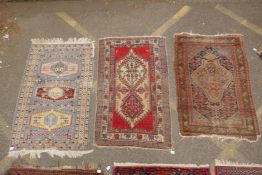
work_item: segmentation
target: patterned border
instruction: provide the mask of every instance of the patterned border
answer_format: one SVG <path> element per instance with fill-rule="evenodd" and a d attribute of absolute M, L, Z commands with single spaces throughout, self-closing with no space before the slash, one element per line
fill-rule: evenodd
<path fill-rule="evenodd" d="M 167 63 L 166 54 L 165 41 L 165 37 L 123 37 L 115 38 L 105 38 L 99 40 L 99 63 L 98 70 L 104 70 L 104 64 L 105 60 L 104 49 L 105 49 L 104 44 L 105 41 L 120 40 L 151 40 L 155 39 L 159 40 L 160 53 L 159 56 L 161 63 L 161 70 L 162 70 L 161 74 L 164 79 L 161 79 L 162 83 L 162 97 L 164 102 L 163 105 L 163 111 L 165 119 L 164 129 L 165 133 L 164 132 L 165 141 L 162 143 L 145 142 L 133 141 L 131 142 L 123 140 L 124 141 L 119 141 L 113 140 L 113 141 L 101 139 L 101 121 L 98 116 L 102 116 L 103 100 L 104 91 L 103 90 L 104 75 L 104 71 L 98 71 L 98 75 L 97 104 L 97 108 L 95 126 L 95 132 L 94 141 L 97 146 L 119 146 L 140 147 L 145 148 L 162 149 L 166 149 L 171 147 L 171 121 L 170 117 L 169 98 L 168 76 Z"/>
<path fill-rule="evenodd" d="M 235 174 L 240 175 L 261 175 L 262 173 L 262 166 L 260 167 L 256 166 L 250 167 L 252 166 L 235 166 L 231 165 L 233 166 L 215 166 L 215 175 L 237 175 Z"/>
<path fill-rule="evenodd" d="M 128 165 L 124 166 L 126 165 L 121 166 L 115 165 L 113 168 L 113 175 L 125 174 L 132 174 L 136 173 L 140 171 L 141 173 L 146 171 L 150 174 L 152 174 L 148 172 L 152 172 L 154 174 L 157 172 L 162 173 L 160 172 L 165 172 L 164 174 L 168 172 L 168 173 L 173 174 L 177 172 L 172 172 L 174 171 L 178 171 L 177 173 L 185 173 L 189 175 L 190 173 L 190 175 L 194 173 L 196 175 L 210 175 L 210 171 L 209 167 L 205 167 L 189 166 L 187 168 L 187 165 L 181 166 L 180 165 L 166 166 L 164 164 L 160 166 L 158 165 L 150 164 L 152 165 L 144 166 L 143 164 L 139 165 L 137 164 L 136 166 Z"/>
<path fill-rule="evenodd" d="M 230 136 L 237 137 L 243 139 L 256 140 L 259 133 L 259 129 L 255 111 L 252 97 L 251 90 L 249 75 L 248 63 L 246 58 L 246 54 L 244 50 L 243 41 L 242 35 L 233 35 L 213 36 L 209 36 L 194 34 L 183 33 L 174 35 L 175 43 L 175 60 L 174 64 L 176 75 L 177 92 L 178 100 L 178 110 L 180 130 L 181 134 L 185 136 L 196 136 L 204 134 L 210 134 L 227 136 L 232 137 Z M 179 55 L 178 49 L 183 46 L 178 40 L 183 37 L 183 42 L 202 43 L 210 43 L 220 44 L 233 42 L 233 44 L 237 44 L 239 49 L 242 53 L 243 59 L 241 60 L 244 64 L 246 75 L 245 73 L 246 83 L 246 89 L 243 89 L 243 87 L 237 87 L 243 94 L 245 90 L 249 97 L 249 101 L 250 105 L 248 105 L 250 110 L 250 116 L 245 116 L 251 120 L 252 118 L 254 130 L 253 131 L 245 130 L 250 134 L 243 135 L 236 133 L 220 133 L 213 129 L 219 127 L 198 126 L 201 127 L 201 132 L 197 131 L 192 128 L 186 131 L 184 128 L 184 121 L 189 119 L 185 112 L 183 112 L 180 100 L 183 98 L 188 98 L 187 96 L 183 96 L 180 91 L 184 88 L 181 85 L 181 81 L 179 77 L 179 60 L 181 60 L 183 56 Z M 190 77 L 187 74 L 186 77 Z M 241 72 L 237 72 L 240 74 Z M 183 83 L 187 84 L 186 82 Z"/>

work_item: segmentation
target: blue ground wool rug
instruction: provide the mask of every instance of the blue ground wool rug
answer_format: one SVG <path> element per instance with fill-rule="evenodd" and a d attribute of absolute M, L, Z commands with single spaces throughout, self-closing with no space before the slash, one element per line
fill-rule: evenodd
<path fill-rule="evenodd" d="M 89 106 L 92 79 L 93 75 L 93 68 L 94 46 L 92 42 L 85 38 L 78 39 L 70 39 L 66 42 L 61 39 L 36 39 L 32 40 L 32 44 L 26 66 L 23 80 L 17 103 L 16 111 L 14 121 L 9 156 L 21 156 L 29 154 L 33 157 L 39 157 L 42 152 L 46 152 L 51 155 L 77 157 L 90 152 L 87 150 L 88 136 L 88 128 Z"/>

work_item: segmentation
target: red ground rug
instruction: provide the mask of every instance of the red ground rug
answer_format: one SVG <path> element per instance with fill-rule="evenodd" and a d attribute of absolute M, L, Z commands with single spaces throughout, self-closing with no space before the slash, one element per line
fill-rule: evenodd
<path fill-rule="evenodd" d="M 244 167 L 246 166 L 216 166 L 215 169 L 215 175 L 262 175 L 262 166 L 258 167 L 259 166 L 255 167 L 257 166 L 252 167 L 248 166 Z"/>
<path fill-rule="evenodd" d="M 175 35 L 175 66 L 177 86 L 178 106 L 178 110 L 181 134 L 185 136 L 190 136 L 206 134 L 207 135 L 219 135 L 242 138 L 256 141 L 259 130 L 254 105 L 252 99 L 249 75 L 249 69 L 245 52 L 244 51 L 242 35 L 205 36 L 199 35 L 184 34 Z"/>
<path fill-rule="evenodd" d="M 73 169 L 59 169 L 61 170 L 55 169 L 44 169 L 26 168 L 22 168 L 18 167 L 20 168 L 12 168 L 5 174 L 8 175 L 104 175 L 101 173 L 97 173 L 96 170 L 91 170 Z"/>
<path fill-rule="evenodd" d="M 161 37 L 129 37 L 125 38 L 113 38 L 101 39 L 99 43 L 99 65 L 97 107 L 95 141 L 98 146 L 126 146 L 150 148 L 162 149 L 171 147 L 170 114 L 169 109 L 168 86 L 168 79 L 167 64 L 165 44 L 165 39 Z"/>
<path fill-rule="evenodd" d="M 163 165 L 159 166 L 150 165 L 146 166 L 140 165 L 142 166 L 136 165 L 138 166 L 115 166 L 113 170 L 113 175 L 210 175 L 210 171 L 208 166 L 202 167 L 182 167 L 174 165 L 175 166 L 167 166 Z"/>

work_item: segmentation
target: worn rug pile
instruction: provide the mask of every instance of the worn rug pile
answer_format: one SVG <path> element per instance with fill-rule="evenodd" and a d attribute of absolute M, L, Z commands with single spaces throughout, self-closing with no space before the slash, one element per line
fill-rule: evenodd
<path fill-rule="evenodd" d="M 128 37 L 126 38 L 111 38 L 101 39 L 99 43 L 99 64 L 98 87 L 96 123 L 95 132 L 95 143 L 99 146 L 125 146 L 146 148 L 163 149 L 171 147 L 171 133 L 168 91 L 168 80 L 167 63 L 165 43 L 165 38 L 161 37 Z"/>
<path fill-rule="evenodd" d="M 118 164 L 116 163 L 113 170 L 113 175 L 210 175 L 210 173 L 209 166 L 199 166 L 201 167 L 193 166 L 188 166 L 170 165 L 153 165 L 147 164 L 149 165 L 140 165 L 138 164 L 134 165 L 122 164 Z"/>
<path fill-rule="evenodd" d="M 205 36 L 184 33 L 175 35 L 175 66 L 177 87 L 178 105 L 178 110 L 181 134 L 185 136 L 208 135 L 217 135 L 250 140 L 254 142 L 259 134 L 259 129 L 251 93 L 248 63 L 243 44 L 243 37 L 239 35 Z"/>
<path fill-rule="evenodd" d="M 39 157 L 42 152 L 46 152 L 51 155 L 75 157 L 88 153 L 87 149 L 88 139 L 88 128 L 89 106 L 93 68 L 94 46 L 92 42 L 85 38 L 78 39 L 69 39 L 67 42 L 60 39 L 33 39 L 26 66 L 24 76 L 19 95 L 16 110 L 13 126 L 13 130 L 10 150 L 9 155 L 14 157 L 30 154 L 32 157 L 37 156 Z"/>

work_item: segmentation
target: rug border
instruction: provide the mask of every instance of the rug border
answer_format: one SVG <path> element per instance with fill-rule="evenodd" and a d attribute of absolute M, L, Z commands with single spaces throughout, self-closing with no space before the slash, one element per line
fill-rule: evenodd
<path fill-rule="evenodd" d="M 256 166 L 249 165 L 251 166 L 245 165 L 241 166 L 243 165 L 214 165 L 214 171 L 215 175 L 219 175 L 219 168 L 251 168 L 249 169 L 253 168 L 258 169 L 256 168 L 262 169 L 262 165 L 257 166 L 255 165 Z"/>
<path fill-rule="evenodd" d="M 216 134 L 209 134 L 211 135 L 205 134 L 201 134 L 201 133 L 198 135 L 182 135 L 182 134 L 179 130 L 179 134 L 181 138 L 182 136 L 182 139 L 187 138 L 207 138 L 221 140 L 222 142 L 227 140 L 244 141 L 248 142 L 249 143 L 254 143 L 258 141 L 261 137 L 261 135 L 257 135 L 257 136 L 256 140 L 249 140 L 248 138 L 236 136 L 230 135 L 232 136 L 227 136 Z"/>
<path fill-rule="evenodd" d="M 250 76 L 250 67 L 249 67 L 247 54 L 245 49 L 244 40 L 244 35 L 240 34 L 224 34 L 208 35 L 204 35 L 196 33 L 180 32 L 182 33 L 174 33 L 173 35 L 173 39 L 174 47 L 173 45 L 174 55 L 174 64 L 173 62 L 174 67 L 176 84 L 177 105 L 178 109 L 180 102 L 179 101 L 179 92 L 180 86 L 178 85 L 180 81 L 179 82 L 178 77 L 177 60 L 178 62 L 177 55 L 178 47 L 177 36 L 193 36 L 206 37 L 215 38 L 231 36 L 234 37 L 239 37 L 241 49 L 243 52 L 243 54 L 246 59 L 244 59 L 244 64 L 247 69 L 246 71 L 247 77 L 247 90 L 250 98 L 251 108 L 252 117 L 254 120 L 255 135 L 242 137 L 238 135 L 230 134 L 232 135 L 214 134 L 198 133 L 186 132 L 182 130 L 183 126 L 182 121 L 181 112 L 177 109 L 178 116 L 179 122 L 179 134 L 183 137 L 194 137 L 198 136 L 205 137 L 215 137 L 227 139 L 240 140 L 244 140 L 250 142 L 254 142 L 258 141 L 261 135 L 260 134 L 258 121 L 255 109 L 255 105 L 253 100 L 251 83 Z"/>
<path fill-rule="evenodd" d="M 168 120 L 165 125 L 166 127 L 167 125 L 170 127 L 167 127 L 166 131 L 169 132 L 168 138 L 167 142 L 161 144 L 158 148 L 150 146 L 143 147 L 139 146 L 122 145 L 116 144 L 112 145 L 102 143 L 104 142 L 100 139 L 101 138 L 97 139 L 96 138 L 97 131 L 96 133 L 97 120 L 98 102 L 97 100 L 96 102 L 95 117 L 94 122 L 93 143 L 94 146 L 98 148 L 113 148 L 120 147 L 118 148 L 136 149 L 140 149 L 161 150 L 171 150 L 173 146 L 172 131 L 172 124 L 170 104 L 170 94 L 169 89 L 170 91 L 169 83 L 167 83 L 167 92 L 165 92 L 165 95 L 168 99 L 168 104 L 165 105 L 168 110 L 168 116 L 169 114 Z M 99 38 L 98 41 L 98 49 L 99 55 L 98 55 L 97 76 L 97 86 L 99 83 L 99 77 L 101 77 L 99 70 L 101 59 L 104 55 L 104 53 L 101 57 L 100 54 L 101 43 L 106 40 L 125 39 L 162 39 L 165 46 L 164 50 L 164 55 L 165 59 L 163 59 L 164 63 L 166 64 L 167 70 L 166 75 L 167 73 L 167 80 L 169 80 L 168 62 L 167 53 L 166 37 L 164 36 L 122 36 L 120 37 L 107 37 Z M 100 96 L 98 92 L 99 88 L 97 88 L 96 91 L 96 100 L 99 99 L 99 95 Z"/>

